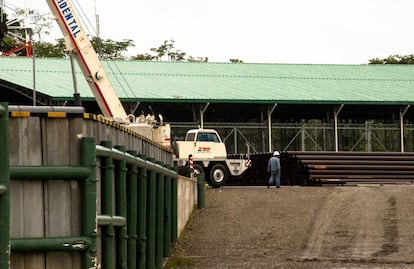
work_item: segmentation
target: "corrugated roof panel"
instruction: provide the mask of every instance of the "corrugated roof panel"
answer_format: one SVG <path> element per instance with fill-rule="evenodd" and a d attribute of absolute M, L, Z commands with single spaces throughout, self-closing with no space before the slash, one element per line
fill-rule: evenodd
<path fill-rule="evenodd" d="M 327 65 L 295 64 L 255 64 L 205 63 L 155 62 L 129 61 L 103 61 L 104 66 L 120 98 L 129 98 L 138 100 L 179 101 L 204 102 L 251 102 L 306 103 L 389 103 L 414 104 L 414 65 Z M 36 58 L 36 89 L 55 98 L 73 98 L 73 86 L 70 63 L 69 59 Z M 22 58 L 0 57 L 0 78 L 32 89 L 32 59 Z M 78 90 L 82 97 L 94 98 L 92 93 L 81 73 L 77 67 Z"/>

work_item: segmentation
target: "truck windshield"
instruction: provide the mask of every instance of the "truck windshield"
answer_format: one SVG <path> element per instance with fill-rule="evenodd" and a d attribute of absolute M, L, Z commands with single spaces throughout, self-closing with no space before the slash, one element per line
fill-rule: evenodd
<path fill-rule="evenodd" d="M 204 142 L 214 142 L 219 143 L 219 139 L 217 135 L 218 134 L 212 133 L 198 133 L 197 137 L 197 141 Z"/>

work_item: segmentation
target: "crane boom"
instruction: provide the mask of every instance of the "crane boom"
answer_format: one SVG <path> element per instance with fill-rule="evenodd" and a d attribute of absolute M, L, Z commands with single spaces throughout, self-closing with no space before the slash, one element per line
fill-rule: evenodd
<path fill-rule="evenodd" d="M 158 116 L 161 120 L 159 125 L 153 116 L 148 115 L 147 117 L 142 115 L 136 120 L 134 116 L 129 117 L 126 113 L 98 57 L 71 3 L 70 0 L 46 0 L 46 1 L 58 24 L 64 36 L 67 49 L 74 57 L 77 61 L 87 81 L 104 116 L 109 117 L 115 120 L 124 122 L 130 129 L 170 149 L 171 141 L 171 128 L 169 124 L 163 124 L 161 115 Z"/>
<path fill-rule="evenodd" d="M 99 106 L 103 115 L 124 122 L 128 122 L 128 117 L 116 93 L 113 88 L 108 76 L 103 67 L 96 52 L 93 47 L 78 17 L 70 0 L 46 0 L 46 1 L 60 28 L 65 38 L 66 45 L 69 52 L 73 54 L 78 63 Z"/>

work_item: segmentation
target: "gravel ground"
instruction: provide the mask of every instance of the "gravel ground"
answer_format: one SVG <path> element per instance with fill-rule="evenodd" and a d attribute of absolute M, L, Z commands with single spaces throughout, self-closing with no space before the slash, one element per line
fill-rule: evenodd
<path fill-rule="evenodd" d="M 408 185 L 393 186 L 333 187 L 284 187 L 280 189 L 259 187 L 228 187 L 217 189 L 207 189 L 205 208 L 196 211 L 186 226 L 176 247 L 175 254 L 170 260 L 178 261 L 175 268 L 316 268 L 414 268 L 414 186 Z"/>

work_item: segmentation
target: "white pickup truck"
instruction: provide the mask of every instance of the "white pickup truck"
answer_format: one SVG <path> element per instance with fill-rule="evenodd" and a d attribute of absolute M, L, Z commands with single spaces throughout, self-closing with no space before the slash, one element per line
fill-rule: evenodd
<path fill-rule="evenodd" d="M 191 129 L 186 134 L 185 141 L 175 141 L 175 160 L 178 166 L 183 166 L 187 164 L 190 155 L 192 155 L 194 170 L 199 173 L 205 173 L 205 177 L 211 186 L 216 188 L 224 185 L 227 179 L 231 176 L 239 176 L 249 168 L 251 163 L 247 153 L 247 158 L 240 154 L 240 158 L 236 158 L 228 159 L 226 148 L 219 135 L 216 130 L 210 129 Z"/>

